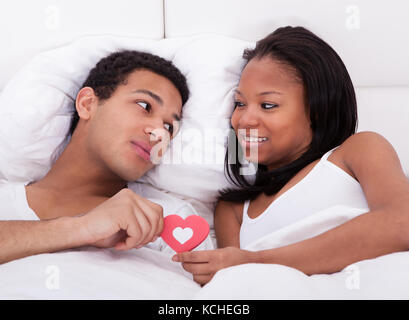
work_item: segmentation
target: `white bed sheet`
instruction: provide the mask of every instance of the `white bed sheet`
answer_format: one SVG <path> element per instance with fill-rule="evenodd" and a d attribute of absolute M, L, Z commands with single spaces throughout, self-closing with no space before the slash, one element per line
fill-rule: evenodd
<path fill-rule="evenodd" d="M 275 264 L 246 264 L 223 269 L 203 288 L 194 282 L 191 275 L 183 270 L 180 263 L 171 262 L 172 253 L 148 248 L 143 248 L 126 252 L 118 252 L 113 249 L 101 249 L 86 247 L 57 253 L 36 255 L 4 264 L 0 266 L 0 299 L 7 299 L 191 299 L 241 299 L 409 299 L 409 252 L 399 252 L 355 263 L 336 273 L 330 275 L 324 274 L 309 276 L 293 268 Z M 314 236 L 365 212 L 360 209 L 338 206 L 322 211 L 256 241 L 246 248 L 250 250 L 278 247 Z"/>
<path fill-rule="evenodd" d="M 92 247 L 84 247 L 53 253 L 40 254 L 16 260 L 0 265 L 0 299 L 190 299 L 201 287 L 192 280 L 192 276 L 183 269 L 179 263 L 172 262 L 171 258 L 176 253 L 160 238 L 140 249 L 134 249 L 124 252 L 113 249 L 103 249 Z M 194 206 L 190 203 L 153 187 L 136 183 L 130 183 L 128 187 L 139 194 L 163 207 L 164 216 L 171 214 L 177 214 L 184 218 L 190 215 L 200 215 L 209 221 L 212 230 L 208 237 L 195 250 L 209 250 L 215 248 L 212 216 L 205 212 L 201 206 Z"/>
<path fill-rule="evenodd" d="M 101 249 L 90 247 L 85 247 L 80 249 L 63 251 L 58 253 L 36 255 L 4 264 L 0 266 L 0 299 L 190 299 L 201 287 L 193 281 L 190 275 L 181 268 L 180 264 L 171 261 L 172 254 L 148 248 L 135 249 L 125 252 L 121 252 L 114 249 Z"/>

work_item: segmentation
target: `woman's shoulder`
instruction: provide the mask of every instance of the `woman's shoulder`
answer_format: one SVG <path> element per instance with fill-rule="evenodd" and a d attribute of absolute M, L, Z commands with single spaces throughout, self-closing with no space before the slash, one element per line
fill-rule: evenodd
<path fill-rule="evenodd" d="M 393 148 L 386 138 L 380 134 L 376 132 L 370 131 L 363 131 L 354 134 L 347 138 L 339 147 L 339 153 L 344 161 L 346 163 L 350 162 L 352 158 L 365 158 L 382 150 L 386 148 L 389 149 Z"/>
<path fill-rule="evenodd" d="M 397 154 L 390 142 L 385 137 L 378 133 L 371 131 L 363 131 L 354 134 L 347 138 L 333 153 L 338 152 L 339 161 L 342 161 L 343 165 L 355 176 L 357 175 L 357 171 L 366 166 L 371 166 L 374 162 L 386 160 L 386 158 L 393 157 L 397 159 Z M 386 155 L 385 160 L 380 158 Z"/>
<path fill-rule="evenodd" d="M 359 181 L 354 171 L 354 163 L 358 162 L 363 163 L 369 160 L 373 156 L 373 152 L 377 152 L 381 149 L 385 147 L 385 145 L 389 143 L 383 136 L 375 132 L 369 131 L 363 131 L 354 134 L 349 137 L 328 156 L 327 160 L 338 166 L 356 180 Z"/>
<path fill-rule="evenodd" d="M 386 138 L 384 137 L 380 134 L 376 132 L 372 131 L 362 131 L 354 134 L 347 138 L 340 146 L 340 147 L 347 148 L 356 147 L 361 144 L 382 142 L 387 142 Z"/>
<path fill-rule="evenodd" d="M 397 204 L 404 203 L 407 199 L 409 188 L 409 181 L 405 175 L 397 153 L 391 143 L 383 136 L 375 132 L 365 131 L 356 134 L 350 137 L 343 143 L 344 153 L 344 161 L 353 172 L 361 185 L 370 208 L 381 208 L 386 207 L 391 204 Z"/>

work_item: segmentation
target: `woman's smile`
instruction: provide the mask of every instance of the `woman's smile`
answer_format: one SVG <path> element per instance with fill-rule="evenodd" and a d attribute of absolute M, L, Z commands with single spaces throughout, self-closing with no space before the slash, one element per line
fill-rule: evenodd
<path fill-rule="evenodd" d="M 242 147 L 246 149 L 253 147 L 259 147 L 263 145 L 269 139 L 266 137 L 256 136 L 252 135 L 248 135 L 240 134 L 239 132 L 238 138 L 239 136 L 239 141 Z"/>

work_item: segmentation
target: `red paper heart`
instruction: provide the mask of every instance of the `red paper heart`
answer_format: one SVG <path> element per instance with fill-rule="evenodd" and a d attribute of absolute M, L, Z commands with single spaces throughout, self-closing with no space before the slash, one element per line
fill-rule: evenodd
<path fill-rule="evenodd" d="M 162 239 L 175 251 L 178 253 L 192 250 L 205 240 L 209 233 L 209 225 L 205 219 L 196 215 L 191 215 L 184 219 L 177 215 L 169 215 L 164 218 L 164 228 L 161 234 Z"/>

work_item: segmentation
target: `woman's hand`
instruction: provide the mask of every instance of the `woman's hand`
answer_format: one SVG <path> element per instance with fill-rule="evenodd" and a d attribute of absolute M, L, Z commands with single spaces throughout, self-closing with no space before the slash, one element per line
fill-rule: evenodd
<path fill-rule="evenodd" d="M 222 249 L 210 250 L 196 251 L 179 253 L 173 256 L 172 261 L 181 262 L 184 269 L 189 272 L 192 273 L 194 281 L 202 285 L 203 285 L 209 282 L 217 271 L 232 266 L 251 262 L 250 259 L 251 252 L 234 247 L 220 248 Z"/>

